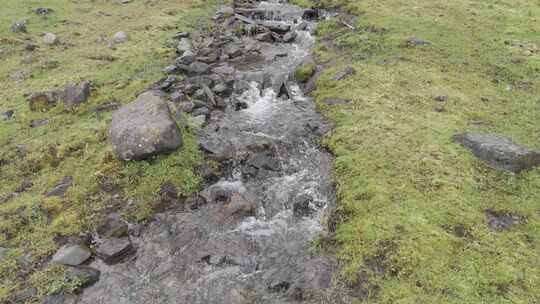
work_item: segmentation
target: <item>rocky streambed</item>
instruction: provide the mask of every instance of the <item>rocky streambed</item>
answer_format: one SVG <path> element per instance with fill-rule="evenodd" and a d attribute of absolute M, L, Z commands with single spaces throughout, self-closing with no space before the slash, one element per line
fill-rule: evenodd
<path fill-rule="evenodd" d="M 331 156 L 317 145 L 317 139 L 327 131 L 328 127 L 316 110 L 313 101 L 305 96 L 293 76 L 296 69 L 309 58 L 314 44 L 313 32 L 320 12 L 274 1 L 264 2 L 240 3 L 221 9 L 214 19 L 215 25 L 211 31 L 196 33 L 179 33 L 179 56 L 174 64 L 164 70 L 170 75 L 154 85 L 152 99 L 157 95 L 169 98 L 182 116 L 187 113 L 196 130 L 200 145 L 209 157 L 219 161 L 221 169 L 218 175 L 208 174 L 206 186 L 200 194 L 187 200 L 185 210 L 168 211 L 161 214 L 138 234 L 130 234 L 130 255 L 119 262 L 105 264 L 104 259 L 97 259 L 89 266 L 101 271 L 100 280 L 83 291 L 77 303 L 221 303 L 299 303 L 320 301 L 313 295 L 331 287 L 334 270 L 333 262 L 312 252 L 312 240 L 327 230 L 323 221 L 334 203 Z M 176 73 L 187 75 L 181 82 Z"/>

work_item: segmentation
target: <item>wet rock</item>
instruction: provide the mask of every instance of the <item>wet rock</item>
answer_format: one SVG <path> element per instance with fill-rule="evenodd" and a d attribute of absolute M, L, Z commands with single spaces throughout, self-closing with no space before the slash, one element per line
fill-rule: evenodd
<path fill-rule="evenodd" d="M 210 70 L 210 66 L 207 64 L 203 62 L 196 61 L 189 65 L 189 73 L 194 74 L 204 74 L 209 72 Z"/>
<path fill-rule="evenodd" d="M 125 32 L 121 31 L 114 33 L 113 40 L 112 38 L 113 43 L 118 44 L 124 43 L 124 42 L 128 41 L 129 37 L 128 36 Z"/>
<path fill-rule="evenodd" d="M 128 230 L 128 225 L 122 218 L 119 214 L 113 213 L 108 215 L 104 222 L 97 228 L 97 232 L 101 238 L 119 238 L 127 236 Z"/>
<path fill-rule="evenodd" d="M 485 213 L 487 223 L 490 229 L 495 230 L 493 231 L 507 230 L 511 228 L 516 224 L 518 224 L 523 221 L 523 218 L 519 216 L 504 212 L 498 212 L 491 210 L 486 210 Z"/>
<path fill-rule="evenodd" d="M 290 25 L 284 23 L 272 21 L 264 21 L 260 24 L 264 27 L 268 29 L 273 32 L 283 35 L 289 31 L 290 31 Z"/>
<path fill-rule="evenodd" d="M 407 47 L 422 46 L 431 45 L 431 42 L 417 38 L 413 37 L 408 39 L 407 39 L 405 43 Z"/>
<path fill-rule="evenodd" d="M 55 196 L 60 197 L 64 197 L 65 194 L 68 189 L 72 186 L 73 182 L 73 178 L 69 176 L 67 176 L 62 179 L 56 186 L 45 194 L 48 197 Z"/>
<path fill-rule="evenodd" d="M 47 92 L 37 92 L 30 95 L 27 99 L 29 106 L 31 111 L 39 111 L 46 110 L 56 105 L 59 98 L 59 93 L 55 91 L 51 91 Z"/>
<path fill-rule="evenodd" d="M 29 126 L 31 128 L 35 128 L 46 125 L 49 123 L 49 119 L 35 119 L 30 121 Z"/>
<path fill-rule="evenodd" d="M 196 58 L 196 60 L 204 63 L 211 64 L 217 62 L 219 58 L 217 54 L 216 53 L 212 53 L 205 56 L 200 56 Z"/>
<path fill-rule="evenodd" d="M 67 293 L 62 292 L 57 294 L 46 296 L 43 301 L 42 304 L 76 304 L 78 301 L 78 297 L 75 295 Z"/>
<path fill-rule="evenodd" d="M 76 266 L 80 265 L 86 261 L 91 257 L 91 252 L 87 247 L 79 245 L 66 245 L 58 250 L 52 258 L 53 263 L 71 266 Z"/>
<path fill-rule="evenodd" d="M 69 282 L 77 282 L 79 288 L 84 288 L 89 286 L 95 283 L 99 280 L 100 275 L 100 271 L 96 269 L 89 267 L 79 266 L 70 268 L 66 275 L 66 280 Z"/>
<path fill-rule="evenodd" d="M 28 288 L 27 288 L 17 293 L 13 296 L 13 299 L 15 303 L 26 303 L 32 299 L 37 296 L 38 291 L 36 288 L 32 287 Z"/>
<path fill-rule="evenodd" d="M 291 31 L 287 33 L 283 36 L 283 42 L 287 43 L 291 43 L 294 42 L 297 36 L 297 33 L 295 31 Z"/>
<path fill-rule="evenodd" d="M 223 95 L 222 96 L 226 95 L 230 95 L 231 91 L 230 88 L 225 85 L 221 83 L 217 83 L 212 89 L 213 92 L 219 95 Z"/>
<path fill-rule="evenodd" d="M 540 152 L 531 150 L 513 143 L 511 139 L 503 136 L 492 134 L 471 133 L 457 134 L 453 138 L 454 142 L 458 143 L 471 150 L 474 155 L 482 160 L 495 169 L 508 171 L 516 173 L 533 168 L 540 165 Z"/>
<path fill-rule="evenodd" d="M 66 85 L 63 94 L 62 98 L 65 106 L 69 108 L 70 107 L 75 107 L 81 104 L 86 102 L 90 96 L 90 82 L 83 82 L 79 84 L 71 83 Z"/>
<path fill-rule="evenodd" d="M 300 23 L 296 26 L 296 30 L 301 31 L 305 31 L 308 27 L 308 23 L 306 22 L 302 22 Z"/>
<path fill-rule="evenodd" d="M 293 207 L 293 214 L 298 217 L 302 217 L 311 215 L 313 213 L 313 209 L 311 208 L 310 203 L 314 200 L 308 195 L 302 195 L 300 196 L 294 200 Z"/>
<path fill-rule="evenodd" d="M 53 33 L 45 33 L 43 37 L 43 42 L 47 45 L 56 45 L 60 42 L 58 37 Z"/>
<path fill-rule="evenodd" d="M 246 217 L 251 216 L 255 216 L 256 212 L 257 206 L 254 202 L 245 199 L 240 193 L 235 193 L 231 195 L 228 201 L 225 205 L 225 216 L 228 217 L 233 216 Z"/>
<path fill-rule="evenodd" d="M 304 11 L 302 18 L 305 20 L 318 20 L 319 18 L 319 10 L 317 9 L 308 9 Z"/>
<path fill-rule="evenodd" d="M 192 210 L 197 210 L 208 203 L 207 202 L 202 196 L 200 196 L 196 195 L 198 196 L 193 196 L 186 199 L 186 205 Z"/>
<path fill-rule="evenodd" d="M 1 113 L 0 114 L 0 119 L 5 121 L 9 120 L 13 117 L 14 113 L 14 111 L 12 110 L 8 110 L 6 111 L 5 111 Z"/>
<path fill-rule="evenodd" d="M 110 134 L 115 154 L 119 159 L 126 160 L 140 160 L 158 154 L 169 153 L 179 148 L 182 144 L 182 140 L 181 133 L 176 123 L 172 118 L 166 101 L 158 93 L 149 91 L 142 94 L 134 101 L 122 107 L 114 113 L 110 129 Z"/>
<path fill-rule="evenodd" d="M 25 21 L 18 21 L 14 23 L 13 23 L 10 29 L 12 33 L 27 33 L 27 22 Z"/>
<path fill-rule="evenodd" d="M 108 264 L 112 264 L 117 263 L 121 261 L 128 255 L 134 252 L 134 248 L 129 238 L 126 237 L 122 238 L 113 238 L 107 239 L 100 243 L 96 249 L 96 255 L 101 258 L 104 262 Z"/>
<path fill-rule="evenodd" d="M 346 99 L 332 98 L 325 98 L 324 100 L 323 98 L 323 103 L 330 106 L 341 105 L 343 105 L 351 103 L 351 100 Z"/>
<path fill-rule="evenodd" d="M 332 79 L 335 81 L 340 81 L 347 78 L 348 77 L 356 74 L 356 70 L 352 67 L 346 67 L 344 70 L 336 74 Z"/>

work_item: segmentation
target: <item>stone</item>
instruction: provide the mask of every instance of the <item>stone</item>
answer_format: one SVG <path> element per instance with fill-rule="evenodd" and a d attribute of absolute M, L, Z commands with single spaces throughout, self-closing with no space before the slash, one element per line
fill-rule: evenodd
<path fill-rule="evenodd" d="M 35 128 L 46 125 L 50 122 L 48 118 L 47 120 L 46 118 L 44 119 L 38 119 L 32 120 L 30 121 L 29 126 L 31 128 Z"/>
<path fill-rule="evenodd" d="M 170 96 L 171 101 L 176 103 L 186 101 L 187 99 L 186 95 L 181 91 L 179 89 L 178 91 L 174 91 Z"/>
<path fill-rule="evenodd" d="M 26 42 L 24 48 L 27 51 L 31 52 L 37 49 L 39 47 L 34 43 L 30 42 Z"/>
<path fill-rule="evenodd" d="M 307 195 L 302 195 L 300 196 L 294 200 L 293 207 L 293 214 L 298 217 L 308 216 L 313 213 L 313 209 L 309 206 L 312 201 L 312 197 L 311 197 Z"/>
<path fill-rule="evenodd" d="M 494 169 L 508 171 L 516 173 L 533 168 L 540 165 L 540 152 L 531 150 L 513 143 L 511 139 L 506 137 L 494 134 L 471 133 L 457 134 L 453 138 L 454 142 L 458 143 L 471 150 L 473 154 Z"/>
<path fill-rule="evenodd" d="M 45 33 L 43 37 L 43 42 L 48 45 L 56 45 L 60 42 L 58 37 L 53 33 Z"/>
<path fill-rule="evenodd" d="M 18 21 L 14 23 L 13 23 L 10 29 L 12 33 L 27 33 L 27 22 L 25 21 Z"/>
<path fill-rule="evenodd" d="M 197 56 L 193 53 L 190 51 L 186 51 L 179 57 L 175 60 L 175 63 L 178 65 L 189 65 L 196 61 Z"/>
<path fill-rule="evenodd" d="M 440 95 L 442 96 L 438 96 L 434 97 L 434 100 L 440 102 L 444 102 L 448 101 L 449 97 L 445 95 Z"/>
<path fill-rule="evenodd" d="M 86 261 L 91 257 L 91 252 L 87 247 L 80 245 L 66 245 L 57 251 L 52 258 L 53 263 L 71 266 L 76 266 L 80 265 Z"/>
<path fill-rule="evenodd" d="M 62 292 L 52 295 L 46 296 L 43 301 L 42 304 L 76 304 L 78 301 L 78 297 L 75 295 L 63 292 Z"/>
<path fill-rule="evenodd" d="M 129 39 L 128 35 L 124 32 L 123 31 L 119 31 L 114 34 L 112 41 L 116 44 L 120 44 L 125 42 L 129 40 Z"/>
<path fill-rule="evenodd" d="M 48 15 L 54 12 L 54 10 L 50 8 L 49 8 L 39 7 L 41 8 L 37 8 L 33 11 L 38 15 L 40 15 L 45 16 L 43 15 Z"/>
<path fill-rule="evenodd" d="M 287 33 L 283 36 L 283 42 L 288 43 L 294 42 L 297 36 L 297 33 L 295 31 L 291 31 Z"/>
<path fill-rule="evenodd" d="M 193 50 L 193 46 L 191 40 L 188 38 L 181 38 L 177 46 L 177 49 L 178 53 L 182 55 L 183 54 L 187 52 L 194 53 Z"/>
<path fill-rule="evenodd" d="M 64 197 L 65 194 L 68 189 L 72 186 L 73 182 L 73 178 L 69 176 L 67 176 L 62 179 L 56 186 L 45 194 L 48 197 L 55 196 L 60 197 Z"/>
<path fill-rule="evenodd" d="M 246 217 L 251 216 L 255 216 L 257 207 L 255 203 L 251 201 L 245 199 L 241 194 L 237 193 L 233 193 L 229 199 L 225 206 L 225 215 L 228 217 L 233 216 Z"/>
<path fill-rule="evenodd" d="M 255 39 L 262 42 L 273 42 L 274 39 L 272 33 L 268 32 L 264 32 L 264 33 L 259 34 L 255 36 Z"/>
<path fill-rule="evenodd" d="M 105 263 L 109 264 L 113 264 L 119 262 L 128 255 L 133 252 L 133 246 L 131 242 L 127 236 L 123 238 L 111 238 L 107 239 L 100 243 L 96 249 L 97 256 L 101 258 Z"/>
<path fill-rule="evenodd" d="M 13 297 L 15 303 L 26 303 L 28 302 L 37 295 L 38 291 L 37 289 L 33 287 L 29 287 L 15 294 Z"/>
<path fill-rule="evenodd" d="M 23 69 L 24 70 L 18 70 L 14 72 L 9 75 L 9 79 L 13 81 L 22 81 L 28 79 L 30 76 L 31 78 L 31 72 Z"/>
<path fill-rule="evenodd" d="M 308 23 L 304 21 L 304 22 L 299 23 L 296 27 L 296 30 L 301 31 L 305 31 L 308 27 Z"/>
<path fill-rule="evenodd" d="M 189 72 L 193 74 L 204 74 L 209 72 L 210 70 L 210 66 L 207 64 L 202 62 L 196 61 L 189 65 Z"/>
<path fill-rule="evenodd" d="M 89 267 L 79 266 L 70 268 L 66 274 L 66 280 L 69 282 L 77 282 L 79 288 L 84 288 L 89 286 L 95 283 L 99 280 L 100 275 L 100 271 L 96 269 Z"/>
<path fill-rule="evenodd" d="M 417 38 L 413 37 L 410 38 L 406 40 L 406 45 L 410 47 L 418 46 L 422 46 L 431 45 L 431 42 Z"/>
<path fill-rule="evenodd" d="M 31 111 L 41 111 L 46 110 L 56 105 L 59 98 L 59 93 L 55 91 L 49 91 L 47 92 L 37 92 L 30 95 L 27 99 Z"/>
<path fill-rule="evenodd" d="M 190 37 L 190 33 L 186 32 L 179 32 L 173 36 L 173 38 L 178 40 L 184 38 L 188 38 Z"/>
<path fill-rule="evenodd" d="M 335 81 L 340 81 L 347 78 L 348 77 L 356 74 L 356 70 L 352 67 L 346 67 L 344 70 L 336 74 L 332 79 Z"/>
<path fill-rule="evenodd" d="M 128 225 L 122 218 L 119 214 L 113 213 L 108 215 L 104 222 L 97 228 L 97 232 L 101 238 L 118 238 L 122 237 L 127 236 L 128 232 Z"/>
<path fill-rule="evenodd" d="M 323 101 L 323 103 L 330 106 L 339 105 L 343 105 L 351 103 L 351 101 L 347 99 L 331 98 L 325 98 Z"/>
<path fill-rule="evenodd" d="M 317 9 L 306 9 L 303 14 L 302 19 L 307 20 L 318 20 L 319 18 L 319 10 Z"/>
<path fill-rule="evenodd" d="M 290 25 L 281 22 L 273 21 L 264 21 L 260 24 L 264 27 L 270 30 L 271 31 L 279 34 L 282 35 L 286 33 L 290 30 Z"/>
<path fill-rule="evenodd" d="M 166 74 L 174 74 L 178 72 L 178 67 L 175 65 L 170 65 L 168 66 L 164 68 L 163 68 L 162 72 Z"/>
<path fill-rule="evenodd" d="M 83 82 L 79 84 L 72 83 L 66 84 L 62 97 L 65 106 L 69 108 L 71 107 L 75 107 L 87 101 L 90 95 L 90 82 Z"/>
<path fill-rule="evenodd" d="M 176 123 L 172 118 L 166 100 L 156 92 L 149 91 L 142 94 L 134 101 L 122 107 L 113 114 L 110 130 L 110 134 L 115 155 L 120 159 L 125 160 L 141 160 L 158 154 L 169 153 L 177 149 L 182 146 L 182 140 L 181 133 Z"/>
<path fill-rule="evenodd" d="M 235 71 L 234 67 L 230 65 L 226 64 L 227 65 L 223 65 L 215 67 L 212 70 L 212 72 L 220 75 L 234 75 Z"/>
<path fill-rule="evenodd" d="M 10 109 L 10 110 L 5 111 L 1 113 L 0 114 L 0 119 L 4 120 L 5 121 L 9 120 L 13 117 L 14 113 L 14 111 Z"/>

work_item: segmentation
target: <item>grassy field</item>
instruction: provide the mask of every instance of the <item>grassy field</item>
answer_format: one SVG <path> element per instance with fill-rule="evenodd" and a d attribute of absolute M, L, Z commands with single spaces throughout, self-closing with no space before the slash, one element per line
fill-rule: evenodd
<path fill-rule="evenodd" d="M 337 254 L 343 265 L 343 277 L 354 289 L 364 291 L 363 302 L 371 303 L 540 303 L 540 169 L 515 175 L 498 172 L 489 168 L 451 140 L 452 135 L 466 131 L 473 131 L 503 134 L 528 147 L 540 149 L 540 4 L 536 1 L 527 0 L 445 1 L 362 0 L 358 1 L 322 1 L 324 5 L 340 7 L 342 14 L 336 19 L 324 22 L 319 28 L 318 58 L 330 66 L 318 80 L 318 89 L 314 94 L 321 109 L 335 125 L 335 131 L 324 141 L 335 154 L 339 204 L 337 212 L 338 223 L 334 241 L 327 248 L 337 247 Z M 494 231 L 487 226 L 486 210 L 515 216 L 519 221 L 507 231 Z M 358 73 L 338 83 L 331 78 L 347 66 L 353 66 Z M 329 107 L 320 102 L 327 97 L 352 99 L 352 104 Z M 355 26 L 353 30 L 339 22 L 340 17 Z M 412 37 L 430 44 L 407 43 Z M 449 96 L 446 102 L 435 101 L 437 96 Z M 307 1 L 296 1 L 304 5 L 312 5 Z"/>
<path fill-rule="evenodd" d="M 160 184 L 169 180 L 178 187 L 180 193 L 187 195 L 197 190 L 200 179 L 193 171 L 193 167 L 202 161 L 194 138 L 187 127 L 184 133 L 185 147 L 172 155 L 143 162 L 122 163 L 113 159 L 108 138 L 108 125 L 112 111 L 96 112 L 99 105 L 112 101 L 122 104 L 133 100 L 136 93 L 162 77 L 161 69 L 173 60 L 175 43 L 171 38 L 176 31 L 190 30 L 199 26 L 200 20 L 208 21 L 207 15 L 214 11 L 207 0 L 167 0 L 133 1 L 127 4 L 119 4 L 115 1 L 101 0 L 60 1 L 56 0 L 3 0 L 0 14 L 0 113 L 12 109 L 15 113 L 11 120 L 0 121 L 0 199 L 4 198 L 0 206 L 0 246 L 10 249 L 0 264 L 0 303 L 16 291 L 31 287 L 39 288 L 39 297 L 64 287 L 61 268 L 43 268 L 43 263 L 56 249 L 62 238 L 90 230 L 106 212 L 120 210 L 133 220 L 143 220 L 152 214 Z M 31 112 L 24 96 L 32 92 L 62 88 L 67 82 L 91 81 L 93 85 L 91 99 L 76 110 L 64 109 L 61 103 L 47 112 Z M 45 198 L 44 194 L 66 176 L 72 176 L 74 181 L 63 199 Z M 44 32 L 56 33 L 61 43 L 55 46 L 46 46 L 41 38 Z M 113 46 L 109 43 L 116 31 L 125 31 L 130 38 L 127 42 Z M 13 22 L 27 20 L 28 33 L 13 33 L 9 30 Z M 33 13 L 37 7 L 53 8 L 54 12 L 45 17 Z M 30 122 L 37 119 L 49 119 L 49 124 L 31 129 Z M 19 195 L 11 196 L 22 185 L 25 180 L 33 185 Z M 29 40 L 39 47 L 34 51 L 26 51 L 25 46 Z M 15 80 L 13 75 L 18 72 L 24 79 Z"/>

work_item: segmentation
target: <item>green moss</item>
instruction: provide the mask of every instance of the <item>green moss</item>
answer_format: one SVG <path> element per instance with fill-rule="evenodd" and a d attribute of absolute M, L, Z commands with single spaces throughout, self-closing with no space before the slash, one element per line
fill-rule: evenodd
<path fill-rule="evenodd" d="M 316 64 L 313 62 L 308 62 L 299 67 L 295 72 L 295 77 L 297 81 L 302 82 L 306 82 L 313 76 L 316 71 Z"/>
<path fill-rule="evenodd" d="M 112 112 L 97 113 L 96 108 L 104 102 L 113 101 L 123 104 L 130 102 L 138 92 L 163 76 L 161 69 L 173 60 L 175 54 L 174 45 L 170 40 L 174 33 L 204 26 L 198 20 L 208 20 L 216 1 L 189 0 L 185 1 L 164 0 L 157 2 L 139 1 L 120 6 L 113 1 L 98 1 L 86 0 L 71 2 L 52 0 L 39 1 L 39 7 L 54 8 L 54 13 L 46 17 L 35 15 L 32 10 L 38 7 L 34 1 L 5 0 L 0 15 L 0 112 L 11 109 L 15 111 L 14 119 L 0 122 L 0 198 L 8 198 L 0 206 L 0 246 L 10 248 L 14 256 L 0 265 L 0 303 L 17 291 L 30 286 L 38 287 L 41 296 L 63 285 L 63 279 L 57 269 L 43 268 L 40 262 L 57 250 L 56 238 L 90 231 L 105 212 L 119 211 L 140 221 L 152 215 L 152 202 L 157 199 L 160 183 L 170 180 L 177 185 L 181 194 L 188 195 L 197 190 L 199 179 L 193 171 L 193 167 L 203 161 L 190 130 L 184 132 L 185 146 L 180 151 L 143 162 L 122 162 L 113 160 L 108 139 L 108 128 Z M 61 102 L 45 111 L 31 111 L 24 95 L 29 93 L 62 88 L 66 83 L 91 80 L 94 88 L 88 102 L 75 109 L 66 109 Z M 44 194 L 66 176 L 73 176 L 73 184 L 63 198 L 46 198 Z M 54 32 L 64 44 L 52 47 L 42 44 L 42 32 Z M 12 34 L 9 29 L 14 21 L 28 19 L 28 34 Z M 110 48 L 107 43 L 117 31 L 125 31 L 129 36 L 129 41 Z M 31 77 L 22 81 L 11 81 L 7 75 L 22 69 L 30 71 Z M 26 179 L 33 185 L 20 195 L 11 195 Z M 49 119 L 48 125 L 30 129 L 30 122 L 37 119 Z M 29 39 L 40 47 L 32 52 L 24 51 L 24 45 Z M 23 257 L 30 257 L 27 266 L 15 261 Z"/>
<path fill-rule="evenodd" d="M 516 142 L 540 150 L 537 136 L 540 113 L 538 106 L 540 61 L 538 53 L 530 52 L 540 43 L 536 34 L 540 28 L 533 20 L 540 11 L 531 1 L 423 1 L 349 1 L 348 6 L 364 13 L 352 30 L 334 21 L 324 22 L 318 30 L 319 42 L 317 53 L 320 59 L 337 62 L 319 78 L 315 99 L 319 101 L 327 97 L 351 98 L 351 105 L 329 107 L 321 103 L 319 107 L 335 125 L 335 131 L 324 142 L 335 153 L 339 203 L 337 212 L 338 224 L 335 240 L 339 245 L 338 257 L 344 265 L 343 279 L 357 282 L 359 272 L 364 272 L 372 283 L 381 287 L 377 295 L 366 303 L 532 303 L 540 301 L 536 288 L 540 282 L 539 260 L 540 232 L 540 169 L 516 175 L 493 171 L 451 140 L 453 134 L 465 131 L 492 132 L 511 136 Z M 493 231 L 488 226 L 484 212 L 489 209 L 520 215 L 528 219 L 506 231 Z M 338 83 L 331 78 L 346 66 L 352 66 L 360 72 Z M 436 111 L 438 104 L 434 96 L 449 95 L 444 112 Z M 409 46 L 404 42 L 412 37 L 430 41 L 431 45 Z M 520 47 L 507 41 L 521 41 Z"/>

